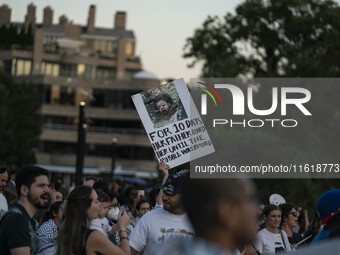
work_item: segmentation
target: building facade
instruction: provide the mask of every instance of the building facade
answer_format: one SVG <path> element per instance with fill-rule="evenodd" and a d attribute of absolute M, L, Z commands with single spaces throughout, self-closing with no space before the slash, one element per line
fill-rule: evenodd
<path fill-rule="evenodd" d="M 24 46 L 10 45 L 0 50 L 0 58 L 7 71 L 11 73 L 17 82 L 27 81 L 37 86 L 42 102 L 41 111 L 44 117 L 44 126 L 37 149 L 37 162 L 53 172 L 70 173 L 75 173 L 77 130 L 79 105 L 83 100 L 86 104 L 86 115 L 87 125 L 84 170 L 85 174 L 109 173 L 112 163 L 113 147 L 112 142 L 113 138 L 117 138 L 116 151 L 116 167 L 115 174 L 125 174 L 149 178 L 156 177 L 156 161 L 149 141 L 131 99 L 131 95 L 159 85 L 160 81 L 156 76 L 142 70 L 141 59 L 135 54 L 136 40 L 133 31 L 126 29 L 126 12 L 118 12 L 114 15 L 114 28 L 100 28 L 95 26 L 96 7 L 92 5 L 89 9 L 89 13 L 86 25 L 72 24 L 65 15 L 61 16 L 58 24 L 53 24 L 53 11 L 51 7 L 46 7 L 43 11 L 43 20 L 41 24 L 36 22 L 36 7 L 31 3 L 27 8 L 27 13 L 23 23 L 11 22 L 11 9 L 6 5 L 0 6 L 0 26 L 14 26 L 19 32 L 23 29 L 32 31 L 33 39 L 33 44 Z"/>

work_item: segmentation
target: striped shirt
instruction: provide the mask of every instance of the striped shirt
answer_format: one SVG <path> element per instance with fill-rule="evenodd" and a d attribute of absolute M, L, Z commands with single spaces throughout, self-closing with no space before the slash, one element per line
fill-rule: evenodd
<path fill-rule="evenodd" d="M 56 252 L 57 241 L 58 231 L 57 225 L 55 224 L 54 220 L 50 219 L 42 224 L 40 227 L 38 232 L 39 236 L 39 255 L 54 255 Z"/>

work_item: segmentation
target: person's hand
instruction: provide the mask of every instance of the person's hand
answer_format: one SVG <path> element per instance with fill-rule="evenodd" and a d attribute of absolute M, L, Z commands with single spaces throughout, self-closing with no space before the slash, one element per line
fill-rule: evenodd
<path fill-rule="evenodd" d="M 50 187 L 49 186 L 50 191 L 49 194 L 51 198 L 51 204 L 55 203 L 57 201 L 56 190 L 54 188 Z"/>
<path fill-rule="evenodd" d="M 158 164 L 159 170 L 163 173 L 164 177 L 168 177 L 169 176 L 169 172 L 170 166 L 167 164 L 163 162 L 159 162 Z"/>
<path fill-rule="evenodd" d="M 119 227 L 119 229 L 125 229 L 131 224 L 131 220 L 130 219 L 126 213 L 127 212 L 121 211 L 120 212 L 118 217 L 118 221 L 117 223 Z"/>

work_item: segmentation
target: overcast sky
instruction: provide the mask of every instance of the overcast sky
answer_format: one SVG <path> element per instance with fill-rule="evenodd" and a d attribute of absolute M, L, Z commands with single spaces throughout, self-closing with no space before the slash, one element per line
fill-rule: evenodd
<path fill-rule="evenodd" d="M 141 56 L 144 70 L 150 71 L 154 73 L 162 79 L 167 78 L 179 78 L 183 77 L 187 80 L 198 77 L 200 73 L 200 66 L 193 69 L 187 68 L 188 60 L 184 60 L 182 56 L 185 39 L 191 36 L 196 28 L 199 28 L 208 15 L 216 15 L 222 17 L 228 12 L 233 12 L 240 0 L 119 0 L 36 0 L 0 0 L 0 5 L 5 3 L 12 9 L 11 20 L 23 22 L 27 9 L 27 5 L 32 2 L 37 6 L 36 13 L 38 24 L 42 21 L 43 8 L 50 5 L 54 11 L 53 23 L 57 23 L 60 15 L 64 14 L 75 23 L 85 25 L 87 21 L 89 5 L 96 4 L 96 26 L 105 27 L 109 28 L 113 27 L 115 11 L 127 11 L 127 29 L 133 30 L 137 39 L 137 55 Z"/>

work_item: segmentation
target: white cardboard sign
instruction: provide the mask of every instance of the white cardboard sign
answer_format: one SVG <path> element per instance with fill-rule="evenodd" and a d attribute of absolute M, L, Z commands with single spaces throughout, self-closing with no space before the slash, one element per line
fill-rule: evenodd
<path fill-rule="evenodd" d="M 159 162 L 163 162 L 168 164 L 172 168 L 185 163 L 204 156 L 214 152 L 215 150 L 200 116 L 183 79 L 179 79 L 174 81 L 146 91 L 133 95 L 132 98 L 150 141 L 157 158 Z"/>

